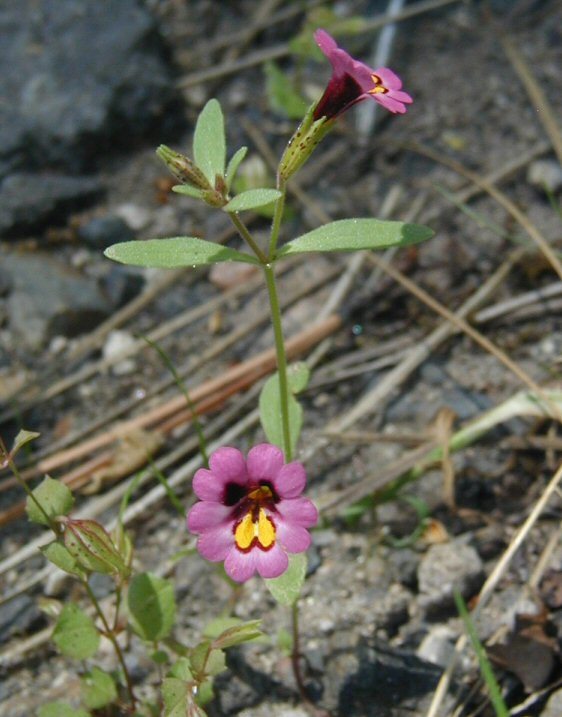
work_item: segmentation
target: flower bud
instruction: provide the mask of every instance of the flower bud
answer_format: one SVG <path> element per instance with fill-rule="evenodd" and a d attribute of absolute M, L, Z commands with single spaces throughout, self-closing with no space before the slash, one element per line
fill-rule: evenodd
<path fill-rule="evenodd" d="M 310 108 L 293 136 L 290 140 L 280 162 L 279 169 L 279 175 L 285 182 L 305 163 L 323 137 L 328 133 L 334 122 L 323 116 L 315 121 L 313 115 L 316 104 L 313 104 Z"/>
<path fill-rule="evenodd" d="M 64 542 L 66 548 L 80 566 L 86 570 L 106 574 L 117 574 L 123 579 L 129 576 L 130 570 L 109 535 L 105 530 L 102 525 L 92 520 L 83 520 L 67 519 L 65 523 Z"/>
<path fill-rule="evenodd" d="M 175 151 L 164 145 L 160 145 L 156 151 L 161 160 L 165 163 L 175 177 L 183 184 L 190 184 L 195 187 L 205 191 L 213 189 L 202 171 L 187 157 Z"/>

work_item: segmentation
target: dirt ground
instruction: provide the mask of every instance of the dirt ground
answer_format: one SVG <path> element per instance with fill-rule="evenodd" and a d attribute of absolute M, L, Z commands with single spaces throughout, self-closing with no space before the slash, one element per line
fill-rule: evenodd
<path fill-rule="evenodd" d="M 290 198 L 284 240 L 320 224 L 323 217 L 388 216 L 431 225 L 437 234 L 425 244 L 383 258 L 414 283 L 414 291 L 365 257 L 353 276 L 348 255 L 312 256 L 289 266 L 280 279 L 287 336 L 310 331 L 346 275 L 352 286 L 332 308 L 342 324 L 329 334 L 304 397 L 305 419 L 299 454 L 309 473 L 308 493 L 321 507 L 301 609 L 302 648 L 306 684 L 313 702 L 335 717 L 420 717 L 427 714 L 463 626 L 452 601 L 452 585 L 458 586 L 471 608 L 482 602 L 477 624 L 512 715 L 555 715 L 562 676 L 562 548 L 559 543 L 561 504 L 556 490 L 490 592 L 485 586 L 560 465 L 559 399 L 562 323 L 559 317 L 561 224 L 561 117 L 562 9 L 558 2 L 455 2 L 399 22 L 389 62 L 416 101 L 404 117 L 377 114 L 377 126 L 364 137 L 356 129 L 358 107 L 347 114 L 310 161 Z M 92 497 L 78 493 L 78 509 L 109 523 L 127 479 L 139 469 L 132 444 L 111 442 L 45 468 L 49 458 L 169 401 L 179 393 L 156 351 L 141 344 L 125 359 L 101 353 L 111 331 L 150 335 L 187 310 L 202 310 L 158 340 L 192 390 L 273 345 L 265 314 L 266 296 L 257 276 L 212 272 L 145 272 L 144 303 L 84 336 L 52 344 L 40 354 L 18 351 L 2 386 L 22 384 L 6 404 L 0 429 L 9 437 L 19 425 L 42 434 L 26 464 L 56 476 L 80 475 L 85 485 L 99 472 Z M 303 715 L 287 656 L 275 646 L 279 630 L 288 628 L 289 614 L 275 603 L 256 577 L 235 595 L 213 567 L 193 553 L 172 565 L 171 556 L 193 544 L 182 517 L 158 494 L 158 483 L 148 470 L 146 483 L 134 494 L 131 521 L 138 567 L 171 574 L 177 587 L 178 638 L 192 644 L 212 617 L 227 610 L 244 619 L 261 618 L 270 640 L 232 650 L 208 712 L 212 716 Z M 245 57 L 291 39 L 304 14 L 270 24 L 243 43 L 240 34 L 256 11 L 255 2 L 151 2 L 184 81 L 198 68 L 216 68 L 218 76 L 184 89 L 189 123 L 207 98 L 216 96 L 224 107 L 230 152 L 246 143 L 254 160 L 262 156 L 261 137 L 278 157 L 295 124 L 270 109 L 260 65 L 220 75 L 221 62 Z M 78 596 L 73 585 L 48 569 L 36 550 L 21 551 L 42 534 L 19 517 L 5 517 L 22 498 L 15 488 L 0 493 L 3 593 L 11 599 L 0 608 L 1 661 L 0 716 L 27 717 L 48 700 L 79 698 L 78 677 L 48 641 L 50 621 L 39 608 L 43 593 L 63 601 Z M 100 175 L 111 188 L 104 203 L 85 215 L 128 211 L 144 220 L 138 237 L 194 235 L 239 246 L 226 217 L 170 192 L 165 172 L 148 144 L 132 153 L 104 159 Z M 149 424 L 140 441 L 153 440 L 159 464 L 189 507 L 197 452 L 192 425 L 170 415 L 168 424 Z M 212 441 L 247 448 L 264 438 L 254 416 L 260 381 L 226 397 L 202 419 Z M 439 715 L 493 715 L 472 649 L 464 647 Z M 94 277 L 107 271 L 107 259 L 74 241 L 51 241 L 48 251 Z M 157 678 L 140 646 L 130 643 L 126 659 L 140 690 L 150 694 Z M 480 343 L 419 298 L 420 289 L 453 313 L 478 296 L 460 315 L 493 347 Z M 298 69 L 306 91 L 317 97 L 329 76 L 328 65 L 307 61 Z M 378 42 L 375 30 L 340 41 L 366 62 Z M 485 417 L 520 392 L 536 392 L 545 392 L 485 424 Z M 372 2 L 336 2 L 340 14 L 374 17 Z M 156 140 L 188 150 L 192 132 Z M 457 451 L 454 442 L 461 427 L 481 426 Z M 442 460 L 423 463 L 425 454 L 452 441 Z M 251 221 L 258 237 L 264 237 L 270 220 L 258 216 Z M 112 650 L 102 645 L 100 666 L 114 669 Z M 290 74 L 298 63 L 289 54 L 278 62 Z M 103 597 L 109 587 L 100 579 L 95 590 Z M 113 451 L 108 461 L 94 462 L 106 450 Z M 271 17 L 292 5 L 281 1 Z M 115 464 L 119 451 L 129 463 Z M 349 512 L 360 498 L 364 509 Z"/>

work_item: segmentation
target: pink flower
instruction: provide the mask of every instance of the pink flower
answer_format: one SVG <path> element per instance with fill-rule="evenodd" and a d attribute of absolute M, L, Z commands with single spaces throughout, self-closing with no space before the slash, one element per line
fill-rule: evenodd
<path fill-rule="evenodd" d="M 387 68 L 373 69 L 361 62 L 354 59 L 345 51 L 338 46 L 335 41 L 326 31 L 319 29 L 314 34 L 315 40 L 332 65 L 333 73 L 324 93 L 314 109 L 313 116 L 314 120 L 324 117 L 331 119 L 335 118 L 355 104 L 370 97 L 393 113 L 406 113 L 406 105 L 413 101 L 409 94 L 401 90 L 402 83 L 399 77 L 391 70 Z"/>
<path fill-rule="evenodd" d="M 237 582 L 245 582 L 257 572 L 264 578 L 274 578 L 282 574 L 288 567 L 288 553 L 299 553 L 307 550 L 312 540 L 307 529 L 316 524 L 318 517 L 317 509 L 311 501 L 301 496 L 306 480 L 305 468 L 298 461 L 285 464 L 282 451 L 274 445 L 260 444 L 250 449 L 246 461 L 241 451 L 231 447 L 220 448 L 210 456 L 210 469 L 198 469 L 193 480 L 193 489 L 200 501 L 190 509 L 187 519 L 189 531 L 199 535 L 196 548 L 203 557 L 213 562 L 223 562 L 227 575 Z"/>

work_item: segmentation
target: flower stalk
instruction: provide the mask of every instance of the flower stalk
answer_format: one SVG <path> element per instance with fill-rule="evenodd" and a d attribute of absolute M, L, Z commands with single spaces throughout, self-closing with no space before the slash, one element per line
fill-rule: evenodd
<path fill-rule="evenodd" d="M 266 281 L 270 306 L 271 318 L 276 351 L 277 367 L 279 379 L 280 404 L 282 419 L 283 445 L 286 461 L 292 460 L 292 451 L 289 410 L 289 388 L 287 374 L 287 361 L 282 326 L 282 320 L 275 279 L 273 265 L 266 264 L 263 268 Z"/>

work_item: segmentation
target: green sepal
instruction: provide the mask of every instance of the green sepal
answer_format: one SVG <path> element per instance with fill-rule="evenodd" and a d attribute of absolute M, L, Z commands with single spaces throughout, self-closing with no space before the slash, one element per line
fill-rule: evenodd
<path fill-rule="evenodd" d="M 71 556 L 75 559 L 79 566 L 87 570 L 107 574 L 118 574 L 122 579 L 126 579 L 130 574 L 130 569 L 125 563 L 108 533 L 103 526 L 96 521 L 90 520 L 68 520 L 65 525 L 64 538 L 64 544 Z"/>
<path fill-rule="evenodd" d="M 184 184 L 180 185 L 174 185 L 171 190 L 176 193 L 189 196 L 198 199 L 203 199 L 203 190 L 199 189 L 188 184 Z"/>

